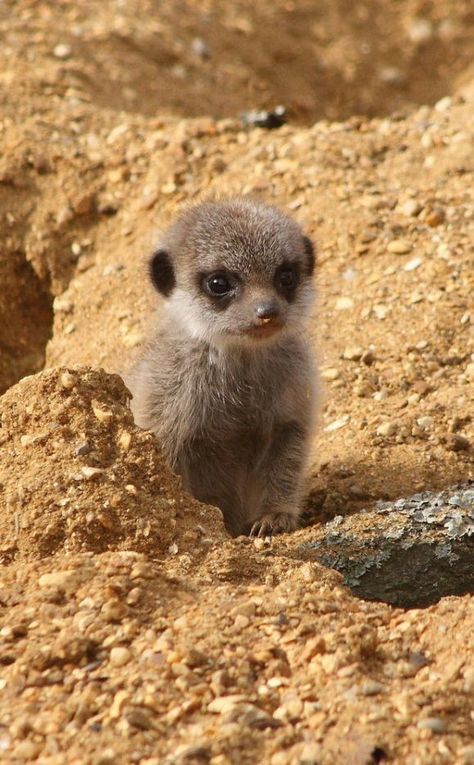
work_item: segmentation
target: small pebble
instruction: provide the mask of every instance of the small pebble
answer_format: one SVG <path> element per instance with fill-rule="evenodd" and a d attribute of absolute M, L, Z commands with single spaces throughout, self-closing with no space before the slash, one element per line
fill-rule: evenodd
<path fill-rule="evenodd" d="M 432 22 L 428 19 L 422 18 L 414 18 L 411 22 L 408 28 L 408 35 L 411 41 L 416 44 L 422 44 L 428 42 L 432 37 L 434 33 Z"/>
<path fill-rule="evenodd" d="M 417 419 L 417 423 L 420 427 L 424 429 L 428 429 L 432 427 L 434 421 L 432 417 L 430 416 L 424 416 Z"/>
<path fill-rule="evenodd" d="M 60 43 L 55 46 L 53 50 L 54 56 L 59 59 L 64 60 L 70 57 L 72 52 L 72 49 L 70 45 L 64 43 Z"/>
<path fill-rule="evenodd" d="M 87 480 L 95 477 L 104 472 L 103 469 L 90 466 L 85 466 L 81 468 L 82 475 L 83 474 Z"/>
<path fill-rule="evenodd" d="M 110 662 L 113 666 L 120 667 L 125 665 L 131 660 L 132 656 L 131 651 L 127 648 L 123 646 L 116 646 L 111 649 L 110 656 Z"/>
<path fill-rule="evenodd" d="M 349 347 L 344 350 L 343 354 L 343 358 L 349 360 L 354 361 L 358 361 L 362 358 L 364 351 L 361 347 L 356 346 L 354 347 Z"/>
<path fill-rule="evenodd" d="M 207 708 L 209 712 L 214 713 L 220 713 L 220 714 L 228 712 L 235 708 L 236 705 L 246 701 L 246 697 L 240 694 L 233 694 L 235 695 L 224 696 L 218 697 L 209 703 Z"/>
<path fill-rule="evenodd" d="M 444 722 L 441 718 L 433 717 L 429 717 L 421 720 L 417 723 L 417 727 L 421 730 L 429 730 L 435 733 L 442 733 L 446 731 L 446 726 Z"/>
<path fill-rule="evenodd" d="M 385 422 L 378 426 L 376 431 L 377 435 L 380 435 L 384 437 L 389 437 L 395 434 L 397 430 L 397 425 L 392 422 Z"/>
<path fill-rule="evenodd" d="M 387 249 L 390 253 L 397 254 L 406 254 L 412 250 L 412 245 L 409 241 L 402 239 L 395 239 L 388 243 Z"/>
<path fill-rule="evenodd" d="M 384 690 L 384 686 L 379 683 L 375 681 L 368 681 L 362 685 L 361 691 L 363 695 L 368 696 L 378 695 L 380 693 Z"/>
<path fill-rule="evenodd" d="M 437 102 L 436 101 L 435 107 L 436 111 L 440 112 L 444 112 L 448 110 L 452 105 L 452 99 L 450 96 L 446 96 L 442 98 Z"/>
<path fill-rule="evenodd" d="M 335 380 L 340 377 L 340 371 L 336 368 L 326 368 L 321 371 L 321 377 L 322 379 L 330 381 Z"/>
<path fill-rule="evenodd" d="M 350 419 L 350 415 L 345 415 L 327 425 L 324 429 L 325 432 L 333 432 L 343 427 L 348 423 Z"/>
<path fill-rule="evenodd" d="M 414 258 L 406 263 L 403 267 L 403 271 L 410 272 L 415 270 L 421 266 L 423 261 L 419 258 Z"/>
<path fill-rule="evenodd" d="M 211 50 L 208 44 L 201 38 L 193 38 L 191 45 L 192 51 L 199 57 L 203 59 L 211 57 Z"/>
<path fill-rule="evenodd" d="M 400 206 L 400 211 L 408 217 L 415 217 L 421 212 L 422 208 L 421 204 L 417 201 L 413 199 L 409 199 Z"/>
<path fill-rule="evenodd" d="M 70 372 L 66 371 L 61 374 L 60 381 L 63 388 L 67 389 L 71 389 L 74 387 L 75 383 L 75 378 Z"/>
<path fill-rule="evenodd" d="M 341 297 L 336 300 L 336 302 L 335 306 L 336 310 L 348 310 L 353 308 L 354 306 L 354 302 L 351 298 L 345 297 Z"/>

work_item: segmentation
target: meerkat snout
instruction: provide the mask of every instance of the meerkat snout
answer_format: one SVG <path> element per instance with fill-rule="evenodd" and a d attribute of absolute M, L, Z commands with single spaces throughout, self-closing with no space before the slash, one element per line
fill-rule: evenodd
<path fill-rule="evenodd" d="M 261 535 L 295 528 L 301 511 L 303 477 L 311 437 L 317 380 L 311 352 L 304 330 L 313 304 L 314 249 L 310 240 L 304 235 L 297 223 L 275 208 L 247 199 L 231 199 L 220 202 L 205 202 L 187 210 L 166 233 L 150 261 L 150 279 L 164 299 L 165 314 L 128 381 L 133 394 L 132 407 L 137 424 L 155 431 L 173 468 L 183 477 L 184 487 L 199 499 L 222 509 L 228 530 L 233 534 L 253 532 Z"/>

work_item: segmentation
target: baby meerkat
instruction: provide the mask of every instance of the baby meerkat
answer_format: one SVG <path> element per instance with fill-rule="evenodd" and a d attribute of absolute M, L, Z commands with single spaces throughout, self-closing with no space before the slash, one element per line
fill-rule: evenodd
<path fill-rule="evenodd" d="M 184 487 L 198 499 L 221 508 L 227 528 L 233 536 L 245 533 L 261 536 L 291 530 L 297 527 L 301 508 L 305 462 L 308 455 L 315 400 L 315 368 L 304 328 L 313 304 L 314 248 L 297 223 L 275 208 L 244 198 L 234 198 L 223 201 L 207 201 L 187 210 L 166 233 L 150 261 L 150 277 L 156 289 L 165 298 L 164 315 L 128 380 L 133 395 L 132 408 L 137 425 L 155 432 L 173 469 L 182 476 Z"/>

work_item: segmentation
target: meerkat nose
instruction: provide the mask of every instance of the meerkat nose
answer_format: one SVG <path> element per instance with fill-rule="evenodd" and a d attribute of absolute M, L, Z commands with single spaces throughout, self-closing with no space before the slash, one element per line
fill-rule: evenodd
<path fill-rule="evenodd" d="M 260 324 L 266 324 L 270 322 L 274 319 L 279 315 L 279 309 L 277 305 L 273 300 L 268 302 L 259 304 L 256 308 L 256 314 Z"/>

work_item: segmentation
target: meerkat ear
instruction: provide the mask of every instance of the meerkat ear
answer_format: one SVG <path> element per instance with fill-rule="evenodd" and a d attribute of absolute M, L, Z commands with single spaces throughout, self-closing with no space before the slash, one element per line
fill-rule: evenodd
<path fill-rule="evenodd" d="M 303 243 L 304 251 L 306 256 L 307 262 L 308 275 L 312 275 L 315 265 L 316 258 L 315 257 L 315 251 L 314 246 L 311 240 L 307 237 L 303 235 Z"/>
<path fill-rule="evenodd" d="M 152 283 L 159 292 L 166 297 L 170 295 L 176 284 L 175 276 L 173 266 L 169 255 L 166 250 L 160 249 L 153 253 L 149 263 L 149 272 Z"/>

